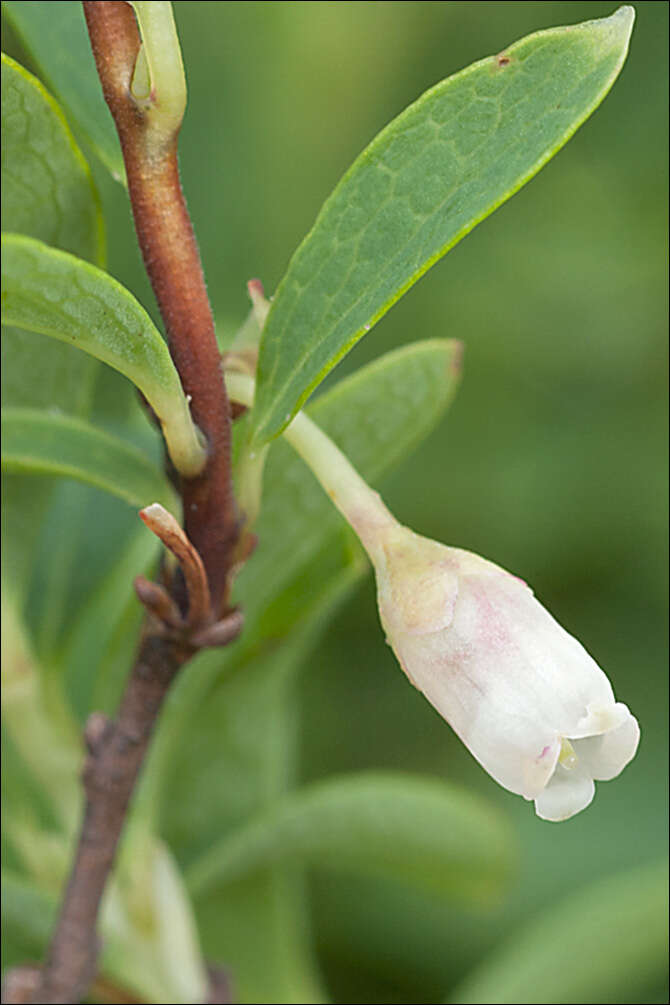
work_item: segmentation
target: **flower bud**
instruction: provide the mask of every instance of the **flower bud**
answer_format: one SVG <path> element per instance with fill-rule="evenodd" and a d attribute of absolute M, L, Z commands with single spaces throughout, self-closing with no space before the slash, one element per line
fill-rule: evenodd
<path fill-rule="evenodd" d="M 614 779 L 634 756 L 639 742 L 639 725 L 626 706 L 616 701 L 608 678 L 584 648 L 551 617 L 524 582 L 480 556 L 421 537 L 399 523 L 338 448 L 309 418 L 301 412 L 283 432 L 360 538 L 375 568 L 379 609 L 386 637 L 408 678 L 447 721 L 482 766 L 503 787 L 534 802 L 537 814 L 545 820 L 564 821 L 589 805 L 595 793 L 594 781 Z M 253 381 L 233 374 L 229 389 L 249 405 L 253 399 Z"/>
<path fill-rule="evenodd" d="M 588 806 L 595 794 L 594 780 L 609 780 L 618 775 L 635 754 L 639 739 L 639 725 L 626 706 L 616 701 L 609 680 L 585 649 L 552 618 L 523 581 L 473 553 L 435 543 L 394 522 L 379 534 L 372 557 L 375 565 L 380 615 L 390 645 L 411 682 L 421 690 L 491 776 L 505 788 L 535 802 L 537 815 L 549 821 L 564 820 Z"/>

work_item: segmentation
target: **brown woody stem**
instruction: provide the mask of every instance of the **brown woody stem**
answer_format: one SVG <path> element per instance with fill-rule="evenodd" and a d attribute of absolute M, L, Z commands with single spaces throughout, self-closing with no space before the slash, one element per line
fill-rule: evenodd
<path fill-rule="evenodd" d="M 133 790 L 164 698 L 177 672 L 199 646 L 227 644 L 241 629 L 241 615 L 228 606 L 228 586 L 239 530 L 231 477 L 231 420 L 212 316 L 195 238 L 180 186 L 177 157 L 177 128 L 168 134 L 152 127 L 151 94 L 143 103 L 132 96 L 131 86 L 141 42 L 132 7 L 126 2 L 85 2 L 83 6 L 99 77 L 120 138 L 139 244 L 167 331 L 170 350 L 186 394 L 190 396 L 193 419 L 207 439 L 208 461 L 198 478 L 180 480 L 186 535 L 177 526 L 178 554 L 189 575 L 172 581 L 171 596 L 162 588 L 139 579 L 137 592 L 150 611 L 138 653 L 114 722 L 94 713 L 89 719 L 85 734 L 88 751 L 84 769 L 85 810 L 77 850 L 46 962 L 39 972 L 27 967 L 15 973 L 15 1000 L 49 1003 L 77 1003 L 85 995 L 96 973 L 99 942 L 96 929 L 101 899 L 112 868 Z M 212 1000 L 227 1000 L 221 989 L 212 991 Z M 191 603 L 190 617 L 176 625 Z"/>
<path fill-rule="evenodd" d="M 100 903 L 113 863 L 131 795 L 142 764 L 159 711 L 172 681 L 189 654 L 178 649 L 174 642 L 148 633 L 141 641 L 138 656 L 125 690 L 116 720 L 111 721 L 98 714 L 90 716 L 85 735 L 88 749 L 83 775 L 86 805 L 76 854 L 49 952 L 41 973 L 41 983 L 32 1001 L 36 1003 L 77 1003 L 84 996 L 96 973 L 99 944 L 96 928 Z"/>
<path fill-rule="evenodd" d="M 141 40 L 132 9 L 126 2 L 83 2 L 91 43 L 104 94 L 117 128 L 123 152 L 130 197 L 139 245 L 167 332 L 170 350 L 186 394 L 190 396 L 193 418 L 208 440 L 208 463 L 200 477 L 182 480 L 185 532 L 202 558 L 208 577 L 215 614 L 224 613 L 233 546 L 239 532 L 230 471 L 231 421 L 212 315 L 195 237 L 180 185 L 177 155 L 177 135 L 156 147 L 147 118 L 130 93 L 130 88 Z"/>

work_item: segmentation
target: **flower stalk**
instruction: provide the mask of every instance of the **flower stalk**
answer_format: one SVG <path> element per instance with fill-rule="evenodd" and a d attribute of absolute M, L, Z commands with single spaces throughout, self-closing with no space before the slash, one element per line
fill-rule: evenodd
<path fill-rule="evenodd" d="M 375 569 L 380 617 L 388 641 L 407 676 L 439 712 L 492 777 L 505 788 L 534 802 L 538 817 L 552 821 L 564 820 L 588 806 L 595 794 L 594 781 L 614 779 L 635 754 L 639 740 L 639 725 L 626 706 L 616 700 L 609 680 L 585 649 L 549 615 L 524 581 L 475 554 L 432 541 L 401 525 L 333 442 L 302 412 L 285 428 L 284 435 L 308 465 L 323 488 L 358 535 Z M 245 375 L 226 375 L 230 396 L 250 406 L 253 401 L 253 381 Z"/>

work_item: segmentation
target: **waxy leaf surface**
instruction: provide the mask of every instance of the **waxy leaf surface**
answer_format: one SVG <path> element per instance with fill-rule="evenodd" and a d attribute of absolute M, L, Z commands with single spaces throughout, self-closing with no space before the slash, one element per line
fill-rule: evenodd
<path fill-rule="evenodd" d="M 32 239 L 7 233 L 2 240 L 2 322 L 65 342 L 103 361 L 129 378 L 144 394 L 161 422 L 172 458 L 179 470 L 201 450 L 183 389 L 166 344 L 143 307 L 124 287 L 107 274 L 83 261 Z"/>
<path fill-rule="evenodd" d="M 2 192 L 4 229 L 32 236 L 98 264 L 104 264 L 104 232 L 99 199 L 87 164 L 77 146 L 61 110 L 38 79 L 2 53 Z"/>
<path fill-rule="evenodd" d="M 314 226 L 294 256 L 274 298 L 262 337 L 254 418 L 259 444 L 277 435 L 329 371 L 353 345 L 432 264 L 539 171 L 603 100 L 623 66 L 634 17 L 632 7 L 622 7 L 610 18 L 534 33 L 495 56 L 481 60 L 432 88 L 384 129 L 358 158 L 322 208 Z"/>
<path fill-rule="evenodd" d="M 7 0 L 2 6 L 22 43 L 50 87 L 64 105 L 77 129 L 116 179 L 125 182 L 125 172 L 120 146 L 111 116 L 104 100 L 92 53 L 81 2 L 58 2 L 56 9 L 50 0 Z"/>
<path fill-rule="evenodd" d="M 35 77 L 13 61 L 2 56 L 2 226 L 101 264 L 105 260 L 104 233 L 98 196 L 87 165 L 72 136 L 59 106 Z M 2 326 L 2 404 L 50 409 L 81 416 L 90 410 L 98 362 L 82 354 L 72 354 L 67 347 L 28 332 Z M 3 478 L 3 579 L 18 598 L 27 587 L 38 537 L 34 531 L 43 518 L 54 483 L 44 478 L 39 485 L 16 474 Z"/>

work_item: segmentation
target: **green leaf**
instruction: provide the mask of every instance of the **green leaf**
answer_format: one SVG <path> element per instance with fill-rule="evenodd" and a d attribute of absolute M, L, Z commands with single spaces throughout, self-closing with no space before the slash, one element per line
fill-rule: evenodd
<path fill-rule="evenodd" d="M 101 264 L 105 259 L 104 236 L 99 199 L 87 165 L 72 136 L 59 107 L 36 79 L 16 63 L 2 56 L 2 199 L 4 227 Z M 96 364 L 84 357 L 74 357 L 61 346 L 45 343 L 24 332 L 3 332 L 2 350 L 3 354 L 2 387 L 3 403 L 33 407 L 57 407 L 67 412 L 80 413 L 88 408 Z"/>
<path fill-rule="evenodd" d="M 2 189 L 3 225 L 100 263 L 105 258 L 104 233 L 98 196 L 89 171 L 58 106 L 41 84 L 20 66 L 2 56 Z M 71 354 L 66 347 L 25 332 L 4 328 L 2 334 L 2 399 L 5 405 L 50 408 L 79 415 L 88 411 L 98 363 L 82 354 Z M 45 478 L 37 487 L 34 481 L 12 476 L 3 479 L 3 576 L 18 598 L 26 588 L 34 559 L 35 527 L 41 523 L 53 485 Z"/>
<path fill-rule="evenodd" d="M 144 394 L 161 422 L 170 454 L 178 470 L 185 474 L 197 474 L 206 456 L 191 418 L 188 403 L 167 347 L 145 310 L 129 292 L 109 275 L 82 260 L 27 237 L 7 233 L 2 240 L 2 318 L 7 324 L 53 337 L 76 347 L 103 361 L 129 378 Z"/>
<path fill-rule="evenodd" d="M 54 100 L 37 79 L 12 60 L 2 56 L 2 195 L 3 223 L 10 228 L 98 261 L 104 259 L 104 243 L 98 198 L 87 167 Z M 89 406 L 97 362 L 79 354 L 73 356 L 65 347 L 37 338 L 31 333 L 2 328 L 2 399 L 4 404 L 53 409 L 81 415 Z M 43 518 L 53 486 L 48 478 L 39 483 L 12 474 L 3 479 L 3 579 L 18 600 L 27 588 L 38 538 L 34 531 Z"/>
<path fill-rule="evenodd" d="M 88 166 L 75 142 L 61 110 L 39 81 L 18 64 L 2 53 L 2 174 L 3 226 L 7 230 L 28 235 L 103 266 L 105 257 L 104 229 L 99 198 Z"/>
<path fill-rule="evenodd" d="M 331 779 L 290 794 L 210 849 L 187 872 L 187 882 L 194 896 L 219 884 L 230 883 L 271 865 L 288 863 L 338 869 L 393 878 L 436 894 L 485 903 L 499 896 L 509 876 L 512 863 L 512 841 L 503 817 L 477 797 L 435 779 L 406 775 L 368 773 Z"/>
<path fill-rule="evenodd" d="M 40 954 L 48 940 L 57 912 L 57 905 L 54 897 L 45 893 L 20 876 L 3 870 L 2 877 L 3 896 L 2 901 L 2 925 L 13 938 L 17 938 L 36 954 Z"/>
<path fill-rule="evenodd" d="M 428 268 L 541 169 L 603 100 L 623 66 L 634 19 L 633 7 L 626 6 L 607 19 L 538 32 L 448 78 L 430 90 L 383 130 L 350 168 L 323 207 L 314 226 L 294 256 L 276 294 L 263 333 L 259 360 L 254 433 L 259 444 L 277 435 L 328 372 L 356 342 Z"/>
<path fill-rule="evenodd" d="M 60 109 L 38 81 L 17 64 L 2 56 L 2 190 L 3 224 L 6 228 L 101 263 L 105 258 L 104 239 L 99 200 L 88 167 L 74 141 Z M 46 343 L 25 332 L 5 331 L 2 338 L 2 396 L 4 404 L 38 407 L 56 407 L 70 413 L 80 413 L 88 408 L 96 366 L 92 360 L 80 356 L 74 357 L 61 346 Z"/>
<path fill-rule="evenodd" d="M 2 712 L 3 724 L 23 765 L 42 790 L 45 803 L 49 805 L 52 817 L 65 829 L 73 828 L 78 817 L 79 799 L 77 777 L 81 762 L 81 745 L 80 736 L 60 689 L 51 686 L 34 652 L 22 619 L 7 590 L 3 589 L 2 614 Z M 10 814 L 9 820 L 21 828 L 23 821 L 20 811 L 18 815 Z M 22 801 L 26 809 L 31 800 L 29 796 Z M 49 757 L 44 756 L 44 750 L 49 750 Z"/>
<path fill-rule="evenodd" d="M 599 881 L 551 907 L 528 927 L 510 938 L 506 945 L 485 962 L 450 996 L 449 1001 L 461 1005 L 545 1002 L 562 1003 L 612 1003 L 648 1001 L 643 995 L 666 971 L 668 923 L 667 867 L 665 863 L 644 866 Z"/>
<path fill-rule="evenodd" d="M 374 482 L 416 446 L 436 425 L 452 398 L 459 379 L 462 347 L 458 341 L 437 339 L 419 342 L 389 353 L 339 383 L 308 408 L 308 414 L 340 447 L 367 481 Z M 272 448 L 265 473 L 263 509 L 256 529 L 259 540 L 257 550 L 243 571 L 237 588 L 245 611 L 262 608 L 273 594 L 320 550 L 325 540 L 344 522 L 304 463 L 285 442 L 277 442 Z"/>
<path fill-rule="evenodd" d="M 10 407 L 2 410 L 2 469 L 7 472 L 29 474 L 49 474 L 72 478 L 97 487 L 137 507 L 143 507 L 157 500 L 174 512 L 177 507 L 176 497 L 165 476 L 144 453 L 132 445 L 79 419 L 45 411 Z"/>
<path fill-rule="evenodd" d="M 59 2 L 56 15 L 50 0 L 6 0 L 3 9 L 26 50 L 53 91 L 67 108 L 70 118 L 115 179 L 125 183 L 125 172 L 119 143 L 112 119 L 104 100 L 91 49 L 81 3 Z"/>

